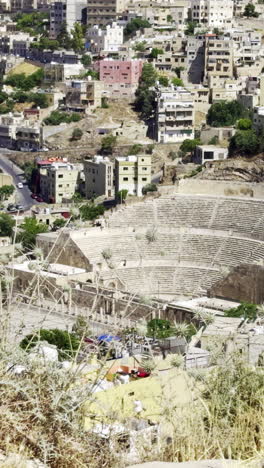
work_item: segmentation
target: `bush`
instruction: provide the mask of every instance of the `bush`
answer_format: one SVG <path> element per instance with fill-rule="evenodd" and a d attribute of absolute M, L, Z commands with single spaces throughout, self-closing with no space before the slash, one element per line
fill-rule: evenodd
<path fill-rule="evenodd" d="M 191 140 L 192 139 L 187 139 L 183 141 L 183 142 L 180 146 L 180 152 L 181 150 L 183 154 L 192 153 L 196 147 L 196 146 L 201 144 L 201 142 L 199 139 L 195 139 Z"/>
<path fill-rule="evenodd" d="M 166 338 L 173 335 L 174 330 L 172 326 L 171 322 L 165 319 L 151 319 L 147 324 L 147 335 L 151 337 L 159 339 Z"/>
<path fill-rule="evenodd" d="M 229 152 L 230 156 L 237 153 L 247 155 L 253 155 L 257 153 L 259 149 L 259 145 L 260 143 L 255 131 L 250 129 L 251 130 L 238 130 L 232 138 L 231 138 L 229 146 Z"/>
<path fill-rule="evenodd" d="M 210 108 L 207 115 L 207 123 L 212 126 L 217 127 L 226 126 L 230 126 L 235 125 L 238 119 L 242 118 L 247 117 L 248 113 L 247 109 L 239 102 L 235 100 L 236 101 L 230 101 L 228 102 L 224 101 L 213 103 Z"/>
<path fill-rule="evenodd" d="M 178 78 L 179 77 L 174 77 L 173 79 L 172 77 L 172 81 L 171 79 L 173 85 L 176 86 L 183 86 L 183 82 L 182 79 Z"/>
<path fill-rule="evenodd" d="M 43 69 L 40 69 L 28 76 L 25 75 L 25 73 L 17 74 L 10 75 L 5 81 L 5 84 L 13 87 L 21 89 L 25 91 L 28 91 L 33 88 L 37 86 L 41 85 L 44 75 Z"/>
<path fill-rule="evenodd" d="M 238 120 L 237 124 L 237 128 L 240 130 L 248 130 L 252 128 L 252 121 L 249 119 L 245 119 L 247 118 Z"/>
<path fill-rule="evenodd" d="M 62 123 L 66 123 L 77 122 L 81 120 L 82 116 L 80 114 L 76 113 L 70 113 L 58 111 L 52 111 L 50 115 L 45 120 L 44 118 L 44 123 L 47 125 L 59 125 Z"/>
<path fill-rule="evenodd" d="M 117 195 L 117 199 L 118 203 L 122 203 L 127 197 L 128 193 L 128 190 L 124 189 L 122 190 L 120 190 Z"/>
<path fill-rule="evenodd" d="M 109 134 L 102 138 L 101 147 L 101 152 L 109 154 L 112 154 L 113 150 L 117 143 L 117 136 L 111 135 L 113 134 Z"/>
<path fill-rule="evenodd" d="M 256 304 L 246 303 L 247 302 L 242 302 L 238 307 L 229 309 L 225 311 L 225 315 L 228 317 L 233 317 L 238 318 L 240 317 L 252 321 L 256 320 L 258 312 L 258 309 Z"/>
<path fill-rule="evenodd" d="M 92 203 L 87 203 L 89 204 L 82 205 L 80 208 L 80 214 L 82 219 L 85 220 L 93 220 L 100 216 L 104 214 L 105 209 L 103 205 L 95 205 Z"/>
<path fill-rule="evenodd" d="M 0 187 L 0 199 L 2 200 L 6 200 L 14 193 L 15 189 L 16 188 L 12 185 L 2 185 L 4 186 Z"/>
<path fill-rule="evenodd" d="M 158 80 L 161 86 L 168 87 L 169 85 L 169 81 L 168 77 L 163 75 L 159 75 Z"/>
<path fill-rule="evenodd" d="M 29 351 L 36 346 L 39 341 L 45 341 L 52 345 L 56 346 L 58 350 L 60 360 L 68 359 L 74 356 L 79 347 L 80 343 L 78 339 L 74 334 L 58 329 L 51 329 L 49 330 L 45 329 L 41 329 L 36 333 L 27 335 L 20 343 L 20 347 L 25 350 Z"/>
<path fill-rule="evenodd" d="M 148 184 L 142 188 L 142 194 L 145 195 L 149 192 L 156 192 L 158 189 L 156 184 L 152 183 Z"/>
<path fill-rule="evenodd" d="M 105 97 L 102 97 L 101 102 L 101 107 L 104 108 L 109 108 L 108 100 L 107 97 L 103 96 Z"/>
<path fill-rule="evenodd" d="M 127 153 L 127 155 L 135 155 L 139 154 L 142 150 L 142 145 L 140 144 L 136 144 L 132 145 L 129 149 Z"/>
<path fill-rule="evenodd" d="M 79 140 L 81 139 L 83 135 L 83 131 L 81 129 L 77 128 L 75 128 L 72 133 L 72 135 L 71 139 L 74 140 Z"/>
<path fill-rule="evenodd" d="M 124 30 L 124 35 L 127 36 L 131 36 L 135 34 L 137 30 L 145 28 L 150 28 L 151 26 L 151 25 L 147 20 L 143 20 L 140 18 L 134 18 L 128 23 L 127 24 Z"/>
<path fill-rule="evenodd" d="M 15 220 L 9 215 L 5 213 L 1 213 L 3 214 L 0 214 L 0 237 L 6 237 L 4 236 L 12 237 L 13 233 L 13 229 L 15 225 Z"/>

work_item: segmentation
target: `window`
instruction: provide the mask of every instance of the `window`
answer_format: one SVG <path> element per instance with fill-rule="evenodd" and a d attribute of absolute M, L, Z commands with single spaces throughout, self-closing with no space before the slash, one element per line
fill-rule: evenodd
<path fill-rule="evenodd" d="M 128 181 L 128 177 L 123 177 L 123 181 Z"/>
<path fill-rule="evenodd" d="M 128 167 L 123 167 L 123 170 L 128 170 Z"/>
<path fill-rule="evenodd" d="M 142 177 L 142 181 L 147 181 L 147 178 L 146 177 Z"/>
<path fill-rule="evenodd" d="M 63 178 L 63 174 L 59 174 L 58 177 L 59 178 Z"/>
<path fill-rule="evenodd" d="M 57 187 L 62 188 L 62 184 L 58 184 L 60 185 Z"/>

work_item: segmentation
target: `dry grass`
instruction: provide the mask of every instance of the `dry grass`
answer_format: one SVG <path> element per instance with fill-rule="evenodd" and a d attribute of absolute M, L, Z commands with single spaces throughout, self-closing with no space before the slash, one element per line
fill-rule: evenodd
<path fill-rule="evenodd" d="M 12 69 L 8 74 L 8 76 L 10 76 L 16 74 L 25 73 L 26 76 L 28 76 L 39 70 L 40 67 L 37 66 L 27 62 L 23 62 Z"/>

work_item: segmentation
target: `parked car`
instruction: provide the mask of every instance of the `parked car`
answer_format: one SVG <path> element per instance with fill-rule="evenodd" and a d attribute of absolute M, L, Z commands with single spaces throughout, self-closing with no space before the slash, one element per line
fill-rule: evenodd
<path fill-rule="evenodd" d="M 16 204 L 15 207 L 18 211 L 20 211 L 24 210 L 24 209 L 23 205 L 19 204 Z"/>
<path fill-rule="evenodd" d="M 37 199 L 38 196 L 36 194 L 32 193 L 31 194 L 31 198 L 33 199 Z"/>
<path fill-rule="evenodd" d="M 37 196 L 36 199 L 37 202 L 43 202 L 44 200 L 39 196 Z"/>
<path fill-rule="evenodd" d="M 23 183 L 22 182 L 18 182 L 17 187 L 20 189 L 24 188 L 23 187 Z"/>

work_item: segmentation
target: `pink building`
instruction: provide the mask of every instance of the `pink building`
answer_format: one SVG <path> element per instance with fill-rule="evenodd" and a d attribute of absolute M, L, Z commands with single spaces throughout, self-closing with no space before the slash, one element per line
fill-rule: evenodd
<path fill-rule="evenodd" d="M 125 60 L 127 61 L 106 59 L 99 62 L 100 80 L 104 82 L 106 91 L 108 91 L 110 97 L 132 97 L 137 89 L 139 79 L 141 75 L 142 69 L 143 64 L 141 60 Z"/>

